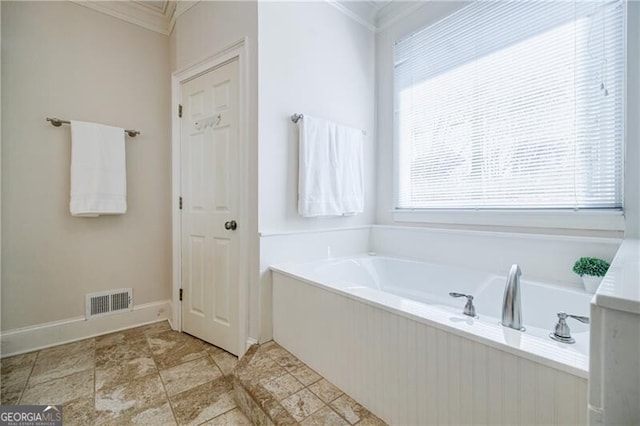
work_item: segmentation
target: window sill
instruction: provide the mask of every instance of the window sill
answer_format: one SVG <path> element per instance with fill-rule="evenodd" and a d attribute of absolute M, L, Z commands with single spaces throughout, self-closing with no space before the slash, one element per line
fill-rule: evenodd
<path fill-rule="evenodd" d="M 396 209 L 392 211 L 394 222 L 469 225 L 521 227 L 593 230 L 618 231 L 624 231 L 624 213 L 620 211 L 566 211 L 562 210 L 546 211 L 516 210 L 480 210 Z"/>

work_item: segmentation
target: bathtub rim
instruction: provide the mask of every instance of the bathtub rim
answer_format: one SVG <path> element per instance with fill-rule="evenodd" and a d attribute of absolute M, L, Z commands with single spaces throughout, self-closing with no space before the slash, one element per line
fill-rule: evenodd
<path fill-rule="evenodd" d="M 551 347 L 559 351 L 563 349 L 555 346 L 561 344 L 551 341 L 547 342 L 537 336 L 527 335 L 518 331 L 503 328 L 503 332 L 510 334 L 516 340 L 523 339 L 535 344 L 531 346 L 539 350 L 532 352 L 511 345 L 504 340 L 499 340 L 490 336 L 476 334 L 464 329 L 461 322 L 456 324 L 443 322 L 390 306 L 382 302 L 358 295 L 349 292 L 308 278 L 287 270 L 294 265 L 314 263 L 324 261 L 321 259 L 308 262 L 293 262 L 276 264 L 268 267 L 272 274 L 280 274 L 284 276 L 358 302 L 363 303 L 443 331 L 452 333 L 458 336 L 511 354 L 573 375 L 585 379 L 589 379 L 589 355 L 575 354 L 576 358 L 582 358 L 582 366 L 570 364 L 550 357 L 549 352 L 555 352 L 551 350 L 546 352 L 534 343 L 539 342 L 547 343 L 547 347 Z M 392 299 L 409 300 L 395 295 L 377 290 L 374 290 Z M 363 254 L 329 259 L 332 260 L 362 258 L 367 254 Z M 439 307 L 422 304 L 435 311 L 439 310 Z M 380 256 L 401 260 L 415 260 L 388 256 Z M 275 287 L 276 282 L 272 276 L 272 283 Z M 461 313 L 460 319 L 466 320 Z M 411 301 L 415 303 L 421 302 Z"/>

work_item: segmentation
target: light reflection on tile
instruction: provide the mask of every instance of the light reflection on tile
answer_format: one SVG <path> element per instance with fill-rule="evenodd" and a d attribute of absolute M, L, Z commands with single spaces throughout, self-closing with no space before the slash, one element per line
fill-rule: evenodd
<path fill-rule="evenodd" d="M 118 344 L 113 344 L 106 346 L 101 346 L 96 349 L 96 366 L 105 368 L 116 367 L 126 362 L 145 356 L 150 357 L 151 353 L 148 345 L 144 336 L 140 335 L 137 335 Z"/>
<path fill-rule="evenodd" d="M 193 360 L 207 355 L 205 348 L 202 342 L 188 335 L 174 331 L 167 331 L 149 336 L 147 338 L 153 357 L 157 364 L 158 368 L 162 369 Z"/>
<path fill-rule="evenodd" d="M 95 408 L 101 416 L 107 417 L 113 419 L 130 417 L 139 412 L 154 406 L 162 405 L 167 399 L 162 383 L 158 374 L 151 375 L 109 388 L 103 388 L 95 393 Z"/>
<path fill-rule="evenodd" d="M 95 368 L 96 391 L 106 387 L 111 387 L 125 383 L 134 379 L 143 377 L 150 374 L 157 373 L 157 369 L 154 360 L 149 356 L 144 356 L 124 361 L 118 364 L 105 366 L 99 366 Z"/>
<path fill-rule="evenodd" d="M 165 386 L 166 391 L 169 396 L 177 394 L 202 384 L 223 377 L 220 371 L 210 358 L 206 357 L 202 357 L 193 361 L 188 362 L 160 371 L 160 375 Z"/>
<path fill-rule="evenodd" d="M 177 419 L 180 425 L 198 425 L 230 410 L 236 407 L 230 379 L 226 377 L 215 381 L 206 383 L 171 397 L 171 401 Z"/>

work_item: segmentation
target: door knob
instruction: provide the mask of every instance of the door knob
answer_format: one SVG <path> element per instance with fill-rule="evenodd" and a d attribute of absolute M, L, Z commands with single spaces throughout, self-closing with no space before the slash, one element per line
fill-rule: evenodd
<path fill-rule="evenodd" d="M 225 229 L 230 230 L 236 230 L 237 228 L 237 224 L 235 220 L 230 220 L 232 221 L 226 221 L 224 225 Z"/>

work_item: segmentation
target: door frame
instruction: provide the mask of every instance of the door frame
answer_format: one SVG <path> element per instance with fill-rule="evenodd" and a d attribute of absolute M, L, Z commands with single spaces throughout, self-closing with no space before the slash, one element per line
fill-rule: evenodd
<path fill-rule="evenodd" d="M 238 104 L 238 134 L 240 171 L 239 188 L 247 188 L 249 183 L 249 115 L 247 49 L 247 38 L 243 38 L 227 46 L 217 53 L 172 73 L 172 112 L 172 202 L 172 304 L 171 325 L 174 330 L 182 331 L 182 305 L 178 295 L 182 284 L 181 213 L 179 206 L 179 198 L 181 194 L 181 120 L 178 116 L 178 109 L 183 99 L 182 87 L 184 83 L 217 68 L 234 59 L 238 59 Z M 238 342 L 239 356 L 243 355 L 247 348 L 248 336 L 248 302 L 250 270 L 249 223 L 249 191 L 240 191 L 238 222 L 239 253 L 238 290 Z"/>

